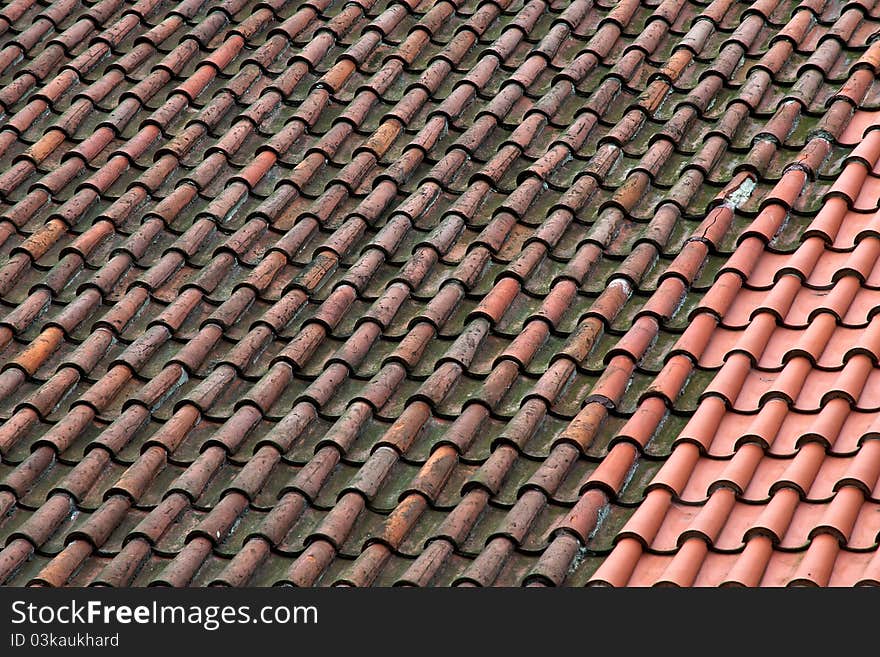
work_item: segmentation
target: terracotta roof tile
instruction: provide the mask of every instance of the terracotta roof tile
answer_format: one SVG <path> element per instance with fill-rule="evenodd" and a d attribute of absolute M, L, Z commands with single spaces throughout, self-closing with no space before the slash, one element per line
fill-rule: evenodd
<path fill-rule="evenodd" d="M 880 176 L 878 13 L 873 2 L 608 2 L 532 0 L 182 2 L 104 0 L 91 4 L 12 2 L 0 11 L 0 505 L 0 583 L 16 585 L 530 585 L 856 585 L 880 582 L 878 412 L 880 234 L 874 225 Z"/>

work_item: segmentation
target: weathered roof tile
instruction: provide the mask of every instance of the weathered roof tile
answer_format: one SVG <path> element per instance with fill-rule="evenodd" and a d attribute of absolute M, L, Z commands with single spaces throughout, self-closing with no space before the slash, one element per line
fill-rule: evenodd
<path fill-rule="evenodd" d="M 877 334 L 877 147 L 876 14 L 873 2 L 665 2 L 424 1 L 160 3 L 38 4 L 24 0 L 0 10 L 0 218 L 0 418 L 1 582 L 16 585 L 315 585 L 852 585 L 878 582 Z"/>

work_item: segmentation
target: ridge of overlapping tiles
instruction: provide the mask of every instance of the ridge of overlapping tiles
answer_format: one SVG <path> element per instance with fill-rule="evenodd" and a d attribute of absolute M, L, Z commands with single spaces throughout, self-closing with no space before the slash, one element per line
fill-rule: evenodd
<path fill-rule="evenodd" d="M 875 489 L 880 467 L 875 441 L 876 402 L 872 382 L 879 347 L 873 315 L 869 277 L 877 261 L 869 214 L 877 211 L 869 176 L 880 154 L 880 140 L 871 130 L 846 160 L 840 177 L 822 199 L 822 209 L 807 226 L 794 252 L 775 252 L 771 245 L 813 170 L 793 165 L 786 172 L 724 267 L 677 348 L 705 368 L 719 370 L 702 395 L 697 411 L 676 439 L 669 459 L 648 486 L 646 500 L 616 537 L 616 547 L 590 580 L 593 584 L 755 585 L 852 585 L 878 583 L 878 520 Z M 848 87 L 866 89 L 876 76 L 877 48 L 873 44 L 861 60 L 866 66 L 852 73 Z M 857 113 L 849 127 L 834 136 L 851 144 L 866 120 Z"/>
<path fill-rule="evenodd" d="M 876 390 L 878 337 L 872 276 L 877 265 L 876 198 L 869 179 L 880 156 L 880 136 L 874 123 L 863 136 L 848 128 L 846 138 L 860 140 L 794 253 L 777 254 L 765 248 L 785 211 L 773 198 L 719 277 L 713 322 L 721 320 L 705 342 L 699 361 L 706 367 L 720 368 L 690 423 L 677 439 L 679 446 L 651 486 L 648 500 L 618 536 L 619 545 L 595 575 L 596 583 L 638 583 L 847 586 L 879 583 L 877 488 L 880 465 L 877 449 L 878 426 Z M 638 558 L 643 546 L 652 553 Z"/>
<path fill-rule="evenodd" d="M 97 4 L 82 16 L 64 1 L 42 11 L 35 3 L 13 3 L 0 18 L 30 25 L 0 57 L 27 59 L 0 92 L 9 120 L 0 131 L 5 264 L 0 265 L 0 297 L 15 307 L 0 324 L 7 355 L 0 381 L 8 418 L 0 429 L 5 544 L 0 556 L 2 580 L 36 584 L 431 584 L 562 583 L 602 559 L 592 537 L 619 515 L 618 497 L 659 429 L 690 413 L 677 404 L 696 367 L 719 367 L 717 361 L 697 362 L 731 272 L 728 264 L 700 304 L 702 269 L 738 237 L 732 263 L 774 236 L 808 178 L 818 183 L 835 142 L 871 88 L 877 67 L 871 3 L 714 2 L 704 7 L 679 0 L 658 3 L 440 2 L 229 2 Z M 668 471 L 682 472 L 689 440 L 680 438 L 631 521 L 664 519 L 660 497 Z M 738 216 L 773 170 L 781 177 L 745 232 Z M 776 97 L 776 79 L 798 51 L 809 53 L 787 95 Z M 725 153 L 751 124 L 761 124 L 736 167 L 724 166 Z M 607 567 L 632 566 L 634 532 L 621 534 Z M 682 311 L 695 308 L 676 348 L 655 351 Z M 792 158 L 786 141 L 807 114 L 820 118 Z M 28 60 L 33 44 L 54 28 L 60 35 Z M 718 392 L 710 385 L 688 429 Z M 123 55 L 98 73 L 107 52 Z M 755 66 L 740 66 L 752 52 L 762 53 Z"/>

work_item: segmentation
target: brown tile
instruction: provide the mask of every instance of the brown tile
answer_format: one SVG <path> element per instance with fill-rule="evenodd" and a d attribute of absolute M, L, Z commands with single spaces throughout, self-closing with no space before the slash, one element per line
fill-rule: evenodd
<path fill-rule="evenodd" d="M 822 4 L 759 2 L 744 10 L 725 0 L 698 9 L 684 2 L 544 5 L 485 2 L 460 12 L 450 3 L 343 4 L 319 0 L 280 16 L 277 2 L 231 12 L 189 1 L 173 9 L 149 1 L 116 16 L 114 4 L 55 3 L 27 25 L 17 2 L 0 11 L 0 67 L 22 69 L 0 92 L 8 121 L 0 129 L 2 220 L 0 446 L 10 467 L 0 496 L 7 536 L 0 580 L 42 585 L 92 584 L 503 585 L 848 585 L 876 581 L 876 471 L 878 323 L 873 321 L 880 270 L 873 187 L 880 148 L 870 99 L 878 49 L 860 45 L 876 20 L 858 8 L 822 13 Z M 49 541 L 62 545 L 38 568 L 18 569 Z M 72 501 L 88 506 L 89 519 L 70 525 Z M 101 545 L 120 533 L 125 547 L 108 558 Z"/>

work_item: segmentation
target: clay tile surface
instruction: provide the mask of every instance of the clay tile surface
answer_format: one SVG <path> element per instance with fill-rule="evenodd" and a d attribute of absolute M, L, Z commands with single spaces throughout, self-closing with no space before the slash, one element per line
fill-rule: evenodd
<path fill-rule="evenodd" d="M 880 40 L 880 3 L 702 0 L 281 0 L 48 2 L 22 0 L 4 15 L 0 57 L 0 584 L 15 586 L 656 586 L 850 586 L 880 583 Z"/>

